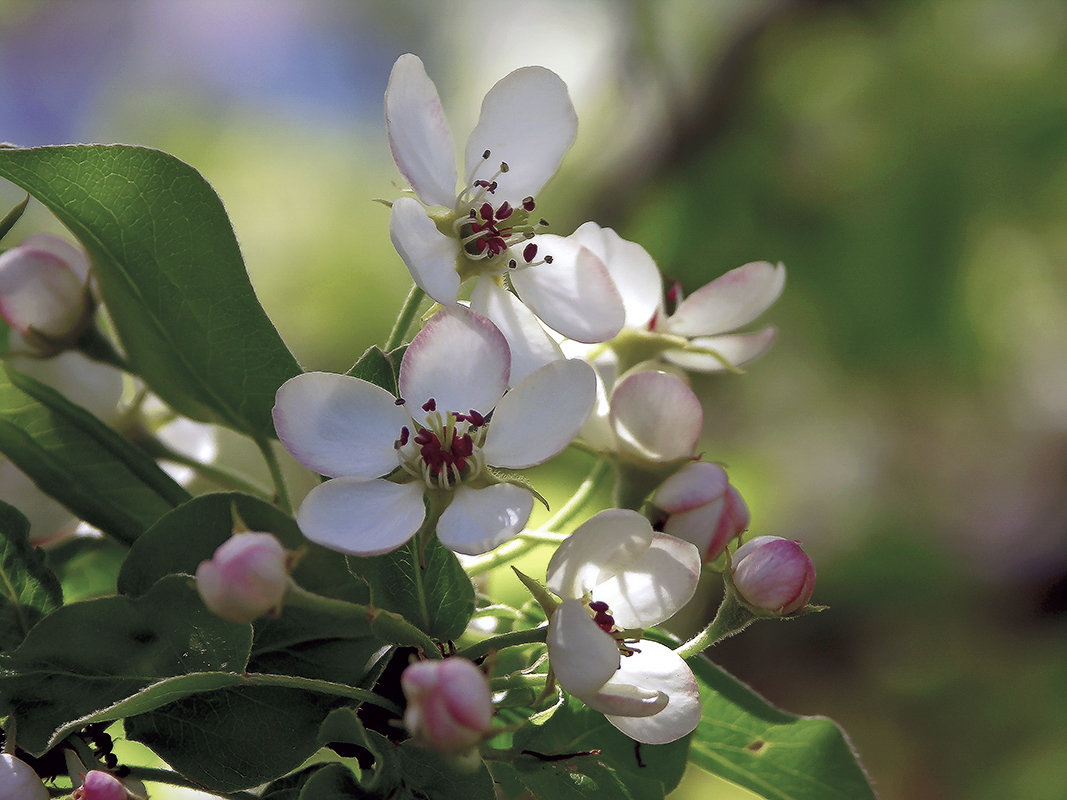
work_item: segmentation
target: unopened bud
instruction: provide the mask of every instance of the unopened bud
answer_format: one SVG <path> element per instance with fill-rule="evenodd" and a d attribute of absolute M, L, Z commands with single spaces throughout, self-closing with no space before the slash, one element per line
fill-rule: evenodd
<path fill-rule="evenodd" d="M 41 355 L 52 355 L 74 344 L 91 322 L 95 305 L 88 287 L 89 263 L 84 253 L 59 238 L 43 234 L 30 237 L 20 245 L 0 255 L 0 316 Z"/>
<path fill-rule="evenodd" d="M 691 542 L 697 546 L 705 563 L 713 561 L 720 556 L 728 544 L 748 528 L 751 514 L 737 490 L 729 483 L 725 470 L 719 465 L 706 462 L 689 462 L 663 482 L 651 498 L 651 503 L 667 515 L 662 526 L 663 532 Z"/>
<path fill-rule="evenodd" d="M 472 661 L 458 657 L 452 657 L 441 660 L 424 660 L 409 665 L 401 675 L 401 685 L 408 704 L 403 719 L 405 726 L 414 737 L 432 749 L 448 754 L 460 755 L 474 748 L 485 736 L 491 726 L 492 710 L 489 684 L 484 674 Z"/>
<path fill-rule="evenodd" d="M 128 800 L 129 795 L 123 784 L 115 777 L 109 773 L 98 770 L 94 770 L 85 774 L 82 786 L 75 790 L 72 796 L 73 800 Z"/>
<path fill-rule="evenodd" d="M 779 616 L 793 614 L 804 607 L 812 595 L 816 575 L 813 563 L 797 541 L 771 536 L 762 536 L 745 543 L 734 554 L 732 562 L 732 579 L 734 587 L 743 600 L 756 610 Z"/>
<path fill-rule="evenodd" d="M 288 584 L 289 554 L 277 539 L 269 533 L 237 533 L 215 550 L 212 560 L 201 562 L 196 572 L 197 587 L 205 605 L 216 615 L 236 623 L 248 623 L 263 615 L 277 615 Z"/>
<path fill-rule="evenodd" d="M 0 800 L 48 800 L 49 794 L 43 783 L 34 770 L 27 764 L 11 754 L 3 753 L 0 757 Z"/>

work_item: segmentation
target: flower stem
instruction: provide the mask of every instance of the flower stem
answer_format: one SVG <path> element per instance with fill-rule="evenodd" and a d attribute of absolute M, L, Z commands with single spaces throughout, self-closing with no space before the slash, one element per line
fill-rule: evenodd
<path fill-rule="evenodd" d="M 282 688 L 292 688 L 336 696 L 373 704 L 399 716 L 403 713 L 395 703 L 368 690 L 337 683 L 291 675 L 259 673 L 249 673 L 243 676 L 242 685 L 249 686 L 264 686 Z"/>
<path fill-rule="evenodd" d="M 606 460 L 598 459 L 582 483 L 568 501 L 542 526 L 536 530 L 523 534 L 484 556 L 470 562 L 466 566 L 467 571 L 472 577 L 481 574 L 521 556 L 544 542 L 557 543 L 561 540 L 556 531 L 570 522 L 580 511 L 599 487 L 602 480 L 608 473 L 609 464 Z"/>
<path fill-rule="evenodd" d="M 385 351 L 389 352 L 402 344 L 407 333 L 410 328 L 425 293 L 417 284 L 413 284 L 390 333 L 385 345 Z"/>
<path fill-rule="evenodd" d="M 268 467 L 275 489 L 277 506 L 287 514 L 292 515 L 292 505 L 280 467 L 278 460 L 274 452 L 269 439 L 257 436 L 255 441 Z"/>
<path fill-rule="evenodd" d="M 487 638 L 459 651 L 455 655 L 472 660 L 477 660 L 493 651 L 497 651 L 508 647 L 534 643 L 544 642 L 547 634 L 547 624 L 543 624 L 537 627 L 501 634 Z"/>
<path fill-rule="evenodd" d="M 684 659 L 692 658 L 717 642 L 739 632 L 758 618 L 740 603 L 735 593 L 727 586 L 722 602 L 714 618 L 705 629 L 689 640 L 675 648 L 675 653 Z"/>

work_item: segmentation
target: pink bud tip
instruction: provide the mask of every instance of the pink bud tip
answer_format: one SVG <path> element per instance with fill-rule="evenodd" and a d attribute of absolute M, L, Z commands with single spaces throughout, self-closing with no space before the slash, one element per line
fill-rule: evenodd
<path fill-rule="evenodd" d="M 755 608 L 780 617 L 797 612 L 807 604 L 813 592 L 816 574 L 813 562 L 797 542 L 778 537 L 764 536 L 749 541 L 738 549 L 734 556 L 732 568 L 734 586 L 744 601 Z"/>
<path fill-rule="evenodd" d="M 274 536 L 268 533 L 237 533 L 217 549 L 211 560 L 201 562 L 196 572 L 197 587 L 207 607 L 218 616 L 237 623 L 248 623 L 263 615 L 277 613 L 288 584 L 288 553 Z"/>
<path fill-rule="evenodd" d="M 455 657 L 445 659 L 420 661 L 407 667 L 401 677 L 401 685 L 407 700 L 407 707 L 404 714 L 404 725 L 414 737 L 433 749 L 450 754 L 460 754 L 476 746 L 489 730 L 492 717 L 492 707 L 488 682 L 481 670 L 471 660 Z"/>

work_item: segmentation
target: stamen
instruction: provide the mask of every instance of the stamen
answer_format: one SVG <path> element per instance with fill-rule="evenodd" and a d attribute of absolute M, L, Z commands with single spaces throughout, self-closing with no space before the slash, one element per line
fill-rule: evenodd
<path fill-rule="evenodd" d="M 434 398 L 431 398 L 422 405 L 422 409 L 427 412 L 432 412 L 436 410 L 436 402 Z"/>

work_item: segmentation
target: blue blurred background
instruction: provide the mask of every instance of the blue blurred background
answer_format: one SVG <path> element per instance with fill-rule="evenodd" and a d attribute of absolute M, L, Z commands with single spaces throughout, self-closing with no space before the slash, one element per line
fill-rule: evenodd
<path fill-rule="evenodd" d="M 410 282 L 388 241 L 386 209 L 372 200 L 398 195 L 382 122 L 382 96 L 392 62 L 403 51 L 420 54 L 441 92 L 458 144 L 473 125 L 483 92 L 514 67 L 543 63 L 567 80 L 580 118 L 578 141 L 538 204 L 561 234 L 592 218 L 643 244 L 690 291 L 726 270 L 752 260 L 785 261 L 790 273 L 785 295 L 766 317 L 780 327 L 779 342 L 746 376 L 698 379 L 706 415 L 705 457 L 725 462 L 753 511 L 753 531 L 802 539 L 820 569 L 815 599 L 832 610 L 797 622 L 759 625 L 715 648 L 714 658 L 777 704 L 797 713 L 830 715 L 848 730 L 883 798 L 1061 799 L 1067 787 L 1067 285 L 1067 5 L 1058 0 L 918 0 L 896 3 L 765 0 L 582 2 L 272 2 L 249 0 L 81 0 L 74 2 L 0 1 L 0 139 L 23 145 L 119 141 L 164 149 L 191 163 L 210 180 L 227 206 L 261 300 L 299 360 L 308 368 L 344 370 L 367 345 L 383 340 Z M 57 227 L 38 206 L 17 233 Z M 713 785 L 693 777 L 677 796 L 706 796 Z M 4 184 L 0 208 L 13 206 L 21 195 Z"/>

